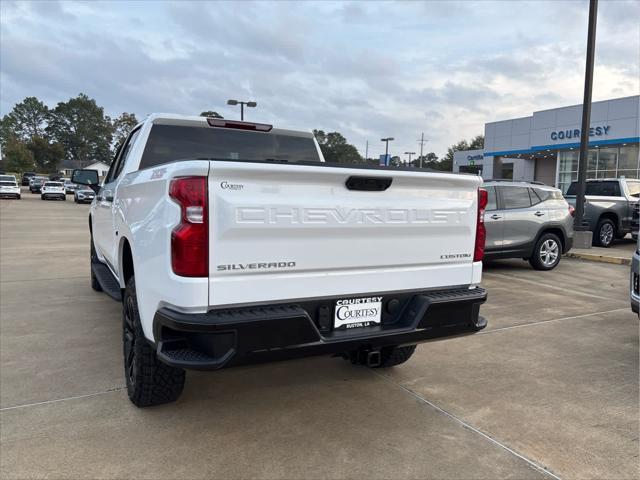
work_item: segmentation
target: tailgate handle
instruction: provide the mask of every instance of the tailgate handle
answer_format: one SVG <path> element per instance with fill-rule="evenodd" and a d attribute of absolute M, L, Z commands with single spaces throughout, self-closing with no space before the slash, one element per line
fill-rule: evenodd
<path fill-rule="evenodd" d="M 384 191 L 389 188 L 393 179 L 390 177 L 378 177 L 356 176 L 351 176 L 346 181 L 346 186 L 348 190 L 365 191 Z"/>

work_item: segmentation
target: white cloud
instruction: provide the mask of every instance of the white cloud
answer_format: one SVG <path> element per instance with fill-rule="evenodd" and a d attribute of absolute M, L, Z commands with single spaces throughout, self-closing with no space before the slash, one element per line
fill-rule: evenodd
<path fill-rule="evenodd" d="M 369 155 L 383 152 L 379 137 L 390 135 L 396 138 L 391 152 L 415 151 L 420 133 L 425 130 L 429 149 L 442 156 L 449 144 L 482 133 L 484 122 L 529 115 L 535 110 L 580 103 L 582 95 L 588 2 L 306 2 L 163 2 L 20 3 L 0 2 L 0 111 L 3 115 L 26 96 L 36 96 L 51 105 L 83 92 L 95 98 L 111 116 L 131 110 L 141 118 L 154 111 L 193 113 L 211 109 L 233 118 L 238 112 L 224 104 L 227 98 L 257 99 L 259 108 L 248 111 L 249 118 L 291 128 L 339 130 L 364 153 L 365 139 L 370 141 Z M 600 2 L 594 100 L 640 93 L 640 1 Z"/>

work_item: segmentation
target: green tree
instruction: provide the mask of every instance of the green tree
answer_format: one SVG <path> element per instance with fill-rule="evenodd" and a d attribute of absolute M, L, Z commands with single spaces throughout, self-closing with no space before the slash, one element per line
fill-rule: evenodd
<path fill-rule="evenodd" d="M 44 136 L 46 127 L 51 113 L 49 108 L 42 102 L 35 97 L 27 97 L 21 102 L 15 105 L 10 113 L 3 118 L 1 131 L 4 143 L 8 138 L 10 134 L 25 143 L 35 136 Z"/>
<path fill-rule="evenodd" d="M 25 143 L 15 137 L 13 137 L 7 140 L 5 149 L 3 151 L 3 161 L 2 163 L 5 170 L 9 172 L 21 173 L 26 171 L 30 171 L 34 169 L 34 160 L 32 152 L 27 147 Z"/>
<path fill-rule="evenodd" d="M 399 156 L 392 156 L 389 160 L 389 166 L 393 166 L 396 167 L 401 166 L 404 164 Z"/>
<path fill-rule="evenodd" d="M 471 150 L 484 148 L 484 135 L 477 135 L 469 142 L 465 140 L 462 140 L 450 146 L 447 150 L 447 152 L 444 157 L 440 160 L 434 168 L 445 171 L 453 171 L 453 158 L 454 152 L 459 151 Z"/>
<path fill-rule="evenodd" d="M 200 113 L 200 116 L 205 117 L 215 118 L 219 118 L 221 119 L 224 117 L 215 111 L 205 111 Z"/>
<path fill-rule="evenodd" d="M 104 109 L 96 104 L 95 100 L 82 93 L 68 101 L 58 103 L 53 111 L 46 131 L 53 140 L 63 145 L 67 153 L 68 158 L 84 162 L 102 161 L 107 163 L 111 162 L 110 149 L 112 139 L 113 127 L 109 118 L 104 113 Z"/>
<path fill-rule="evenodd" d="M 434 152 L 430 152 L 422 156 L 422 168 L 429 168 L 434 169 L 439 160 L 437 156 Z M 416 159 L 412 160 L 411 165 L 415 167 L 420 167 L 420 156 Z"/>
<path fill-rule="evenodd" d="M 41 172 L 57 172 L 58 166 L 65 156 L 65 151 L 63 146 L 59 143 L 51 143 L 45 138 L 39 136 L 35 136 L 26 144 L 27 148 L 31 151 L 33 160 Z"/>
<path fill-rule="evenodd" d="M 469 143 L 469 149 L 480 149 L 484 148 L 484 136 L 482 135 L 476 135 Z"/>
<path fill-rule="evenodd" d="M 126 138 L 134 127 L 139 123 L 134 113 L 123 112 L 119 117 L 113 120 L 112 125 L 113 130 L 112 155 L 113 156 L 121 144 Z"/>
<path fill-rule="evenodd" d="M 466 140 L 462 140 L 457 143 L 449 147 L 446 154 L 441 160 L 435 168 L 439 170 L 452 172 L 453 167 L 453 156 L 455 151 L 463 151 L 469 149 L 469 145 Z"/>
<path fill-rule="evenodd" d="M 348 143 L 345 137 L 338 132 L 332 132 L 326 133 L 322 130 L 314 130 L 313 132 L 319 145 L 323 155 L 326 161 L 332 163 L 363 163 L 364 159 L 359 154 L 356 147 Z"/>

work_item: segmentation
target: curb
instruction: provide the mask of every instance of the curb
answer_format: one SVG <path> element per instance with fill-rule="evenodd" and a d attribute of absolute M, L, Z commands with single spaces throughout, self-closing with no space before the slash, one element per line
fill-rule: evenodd
<path fill-rule="evenodd" d="M 565 256 L 572 258 L 592 261 L 596 262 L 613 264 L 622 265 L 631 265 L 631 258 L 627 258 L 608 256 L 596 254 L 588 253 L 578 253 L 569 251 Z"/>

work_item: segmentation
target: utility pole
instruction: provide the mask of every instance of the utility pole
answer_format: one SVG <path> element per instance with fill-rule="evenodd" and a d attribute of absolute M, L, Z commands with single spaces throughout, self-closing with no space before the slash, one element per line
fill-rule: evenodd
<path fill-rule="evenodd" d="M 428 142 L 430 140 L 425 140 L 424 137 L 424 133 L 421 134 L 421 139 L 417 141 L 420 145 L 420 168 L 422 168 L 423 164 L 422 165 L 423 159 L 423 149 L 424 143 Z"/>
<path fill-rule="evenodd" d="M 592 240 L 592 233 L 588 231 L 589 227 L 583 223 L 586 183 L 589 134 L 594 64 L 598 0 L 590 0 L 589 5 L 589 13 L 587 47 L 583 104 L 581 134 L 580 152 L 578 170 L 578 178 L 576 196 L 576 206 L 574 225 L 574 229 L 577 233 L 576 246 L 580 248 L 590 248 Z"/>
<path fill-rule="evenodd" d="M 368 140 L 366 140 L 365 155 L 365 164 L 368 158 Z"/>

